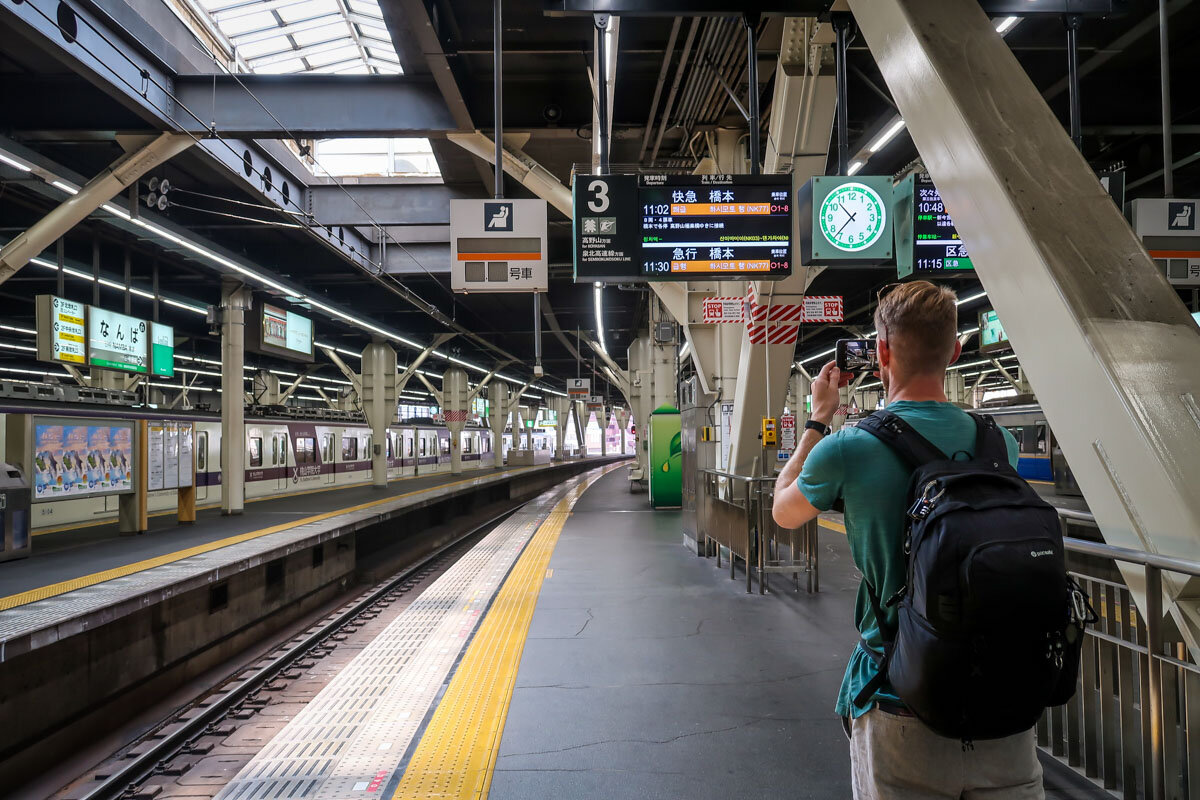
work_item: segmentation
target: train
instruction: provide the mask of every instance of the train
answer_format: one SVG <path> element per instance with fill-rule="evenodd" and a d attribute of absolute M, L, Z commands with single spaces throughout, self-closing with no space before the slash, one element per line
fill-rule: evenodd
<path fill-rule="evenodd" d="M 1056 495 L 1083 496 L 1081 491 L 1039 404 L 1031 404 L 983 406 L 977 411 L 992 416 L 997 423 L 1012 433 L 1018 444 L 1018 473 L 1027 480 L 1054 483 Z"/>
<path fill-rule="evenodd" d="M 305 418 L 292 412 L 276 416 L 248 414 L 245 421 L 245 496 L 247 500 L 370 483 L 373 439 L 369 426 L 346 413 L 343 420 Z M 203 507 L 219 504 L 222 493 L 221 457 L 223 444 L 219 414 L 201 410 L 181 412 L 161 409 L 0 399 L 0 436 L 5 460 L 20 463 L 28 476 L 34 460 L 48 458 L 41 452 L 28 452 L 16 442 L 38 422 L 97 427 L 117 421 L 160 421 L 193 424 L 197 505 Z M 389 480 L 451 470 L 451 430 L 431 418 L 400 421 L 388 427 L 386 447 Z M 35 487 L 32 527 L 36 531 L 116 519 L 118 507 L 117 496 L 108 493 L 38 503 L 39 493 Z M 494 466 L 493 433 L 486 427 L 468 424 L 460 435 L 463 470 L 477 470 Z M 149 492 L 149 513 L 172 511 L 177 501 L 175 489 Z M 534 449 L 553 451 L 557 440 L 553 431 L 535 427 L 523 440 L 531 439 Z M 512 434 L 505 431 L 501 439 L 504 457 L 512 446 Z M 94 461 L 94 454 L 75 455 L 75 461 Z"/>

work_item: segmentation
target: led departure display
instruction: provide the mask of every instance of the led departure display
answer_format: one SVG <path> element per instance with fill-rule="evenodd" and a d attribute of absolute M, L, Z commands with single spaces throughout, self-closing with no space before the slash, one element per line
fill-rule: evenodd
<path fill-rule="evenodd" d="M 973 271 L 973 264 L 936 187 L 928 175 L 921 174 L 915 177 L 913 201 L 914 263 L 915 271 L 919 273 L 932 273 L 946 271 Z"/>
<path fill-rule="evenodd" d="M 792 258 L 790 182 L 777 176 L 715 175 L 707 176 L 643 176 L 639 190 L 641 218 L 641 274 L 648 279 L 730 278 L 778 278 L 790 275 Z"/>

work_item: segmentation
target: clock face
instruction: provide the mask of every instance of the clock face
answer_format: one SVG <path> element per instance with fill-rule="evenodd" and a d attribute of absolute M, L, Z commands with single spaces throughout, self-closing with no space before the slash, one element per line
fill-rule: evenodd
<path fill-rule="evenodd" d="M 882 198 L 875 190 L 861 183 L 849 182 L 841 185 L 828 194 L 820 208 L 820 226 L 825 239 L 836 248 L 849 252 L 857 252 L 869 248 L 879 240 L 885 229 L 886 211 Z"/>

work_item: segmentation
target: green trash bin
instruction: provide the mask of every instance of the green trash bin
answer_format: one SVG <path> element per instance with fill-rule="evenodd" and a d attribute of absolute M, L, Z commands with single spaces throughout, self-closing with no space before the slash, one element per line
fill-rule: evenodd
<path fill-rule="evenodd" d="M 681 419 L 679 409 L 669 405 L 662 405 L 650 415 L 648 428 L 649 434 L 649 495 L 652 508 L 679 508 L 682 504 L 682 468 Z"/>

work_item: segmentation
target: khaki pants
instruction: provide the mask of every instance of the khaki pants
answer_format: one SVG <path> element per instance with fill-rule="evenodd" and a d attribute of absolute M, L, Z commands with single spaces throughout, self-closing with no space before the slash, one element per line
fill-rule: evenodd
<path fill-rule="evenodd" d="M 876 708 L 852 722 L 850 743 L 854 800 L 1043 800 L 1042 771 L 1037 755 L 1034 730 L 1001 739 L 973 742 L 974 749 L 963 750 L 962 742 L 937 735 L 916 718 L 891 714 Z"/>

